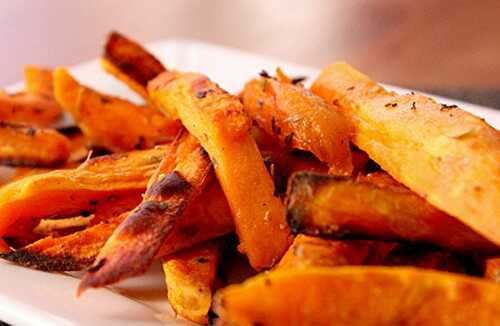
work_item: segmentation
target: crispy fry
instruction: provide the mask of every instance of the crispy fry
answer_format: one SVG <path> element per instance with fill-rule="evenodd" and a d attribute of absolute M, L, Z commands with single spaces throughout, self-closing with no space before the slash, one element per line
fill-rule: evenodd
<path fill-rule="evenodd" d="M 67 161 L 70 154 L 70 141 L 63 135 L 52 129 L 40 129 L 12 123 L 0 122 L 0 164 L 15 166 L 39 166 L 43 167 L 60 165 Z"/>
<path fill-rule="evenodd" d="M 64 109 L 70 113 L 89 141 L 94 145 L 102 147 L 114 152 L 121 152 L 136 149 L 147 149 L 158 143 L 163 143 L 173 139 L 178 132 L 180 127 L 178 123 L 166 119 L 160 112 L 146 107 L 138 106 L 125 100 L 99 93 L 87 87 L 81 85 L 63 68 L 57 68 L 54 74 L 55 95 L 58 102 Z"/>
<path fill-rule="evenodd" d="M 431 99 L 419 94 L 398 95 L 387 91 L 366 76 L 345 64 L 337 63 L 328 67 L 314 83 L 312 90 L 330 102 L 338 102 L 344 109 L 345 113 L 355 125 L 354 143 L 397 180 L 404 184 L 432 204 L 458 219 L 499 246 L 500 244 L 500 133 L 481 119 L 456 107 L 440 104 Z"/>
<path fill-rule="evenodd" d="M 467 270 L 466 257 L 450 252 L 435 249 L 419 248 L 412 245 L 391 242 L 372 240 L 332 240 L 302 235 L 298 235 L 275 269 L 319 267 L 331 267 L 349 265 L 389 265 L 406 266 L 406 265 L 452 272 L 463 273 Z"/>
<path fill-rule="evenodd" d="M 58 104 L 54 101 L 46 98 L 40 95 L 27 93 L 18 93 L 10 95 L 4 93 L 0 93 L 0 121 L 5 121 L 19 123 L 26 123 L 35 126 L 42 127 L 46 127 L 50 126 L 59 120 L 62 111 Z"/>
<path fill-rule="evenodd" d="M 319 234 L 333 236 L 360 235 L 389 240 L 394 239 L 435 244 L 447 248 L 464 252 L 474 252 L 481 253 L 496 252 L 500 249 L 495 245 L 454 218 L 428 204 L 422 199 L 386 175 L 391 181 L 384 181 L 384 177 L 377 177 L 375 182 L 366 178 L 357 180 L 351 178 L 331 176 L 303 172 L 295 175 L 291 182 L 291 187 L 288 198 L 288 219 L 293 231 L 314 235 Z"/>
<path fill-rule="evenodd" d="M 51 69 L 38 67 L 38 66 L 29 65 L 24 67 L 25 92 L 29 93 L 41 95 L 49 99 L 54 100 L 54 95 L 52 73 L 53 73 Z"/>
<path fill-rule="evenodd" d="M 207 154 L 193 136 L 185 133 L 170 145 L 170 147 L 157 170 L 148 183 L 148 188 L 140 205 L 129 214 L 127 218 L 114 232 L 100 252 L 93 266 L 82 279 L 78 291 L 80 293 L 90 287 L 100 287 L 117 282 L 122 279 L 143 273 L 150 265 L 162 244 L 168 237 L 187 206 L 204 189 L 210 178 L 212 171 L 212 166 Z"/>
<path fill-rule="evenodd" d="M 39 223 L 33 230 L 34 233 L 45 236 L 59 234 L 60 231 L 64 231 L 68 229 L 80 228 L 88 226 L 93 216 L 77 216 L 68 218 L 56 219 L 42 219 Z"/>
<path fill-rule="evenodd" d="M 493 283 L 478 279 L 441 272 L 420 270 L 413 268 L 376 267 L 340 267 L 336 268 L 312 268 L 276 271 L 258 276 L 239 285 L 230 286 L 217 293 L 214 300 L 215 309 L 220 318 L 219 325 L 363 325 L 367 326 L 374 325 L 488 325 L 497 324 L 499 313 L 500 287 Z"/>
<path fill-rule="evenodd" d="M 208 324 L 208 313 L 212 303 L 212 292 L 219 260 L 220 252 L 220 245 L 215 241 L 210 241 L 164 258 L 162 266 L 164 271 L 169 303 L 177 314 L 191 321 L 202 324 Z"/>
<path fill-rule="evenodd" d="M 119 214 L 134 208 L 140 201 L 138 193 L 132 197 L 128 196 L 99 204 L 94 211 L 94 217 L 91 222 L 91 226 L 84 230 L 62 237 L 55 238 L 47 237 L 3 257 L 5 259 L 13 261 L 24 266 L 47 271 L 59 271 L 82 270 L 88 268 L 94 261 L 102 247 L 120 223 L 124 221 L 129 214 Z M 227 202 L 217 182 L 212 182 L 197 200 L 188 206 L 182 218 L 175 226 L 167 241 L 163 243 L 157 255 L 159 257 L 165 256 L 190 247 L 197 244 L 226 234 L 234 230 L 234 225 Z"/>
<path fill-rule="evenodd" d="M 244 112 L 241 104 L 237 98 L 228 94 L 205 76 L 198 74 L 183 74 L 172 72 L 164 72 L 149 85 L 149 93 L 152 100 L 165 112 L 174 117 L 178 117 L 190 133 L 194 135 L 208 152 L 213 163 L 219 181 L 226 196 L 235 220 L 236 229 L 240 240 L 239 250 L 247 255 L 252 266 L 257 269 L 269 268 L 280 258 L 290 243 L 290 233 L 285 220 L 284 207 L 279 198 L 274 196 L 274 184 L 266 169 L 256 144 L 250 133 L 251 122 Z"/>
<path fill-rule="evenodd" d="M 309 151 L 321 160 L 330 166 L 332 173 L 339 175 L 350 175 L 353 170 L 350 147 L 350 140 L 352 132 L 348 120 L 341 114 L 338 106 L 329 104 L 303 87 L 280 81 L 267 76 L 252 80 L 246 84 L 241 97 L 246 111 L 257 124 L 269 134 L 275 136 L 284 146 Z"/>
<path fill-rule="evenodd" d="M 111 32 L 106 42 L 101 64 L 104 69 L 118 79 L 122 81 L 134 91 L 141 95 L 144 99 L 148 100 L 147 83 L 158 75 L 166 70 L 159 60 L 137 43 L 116 32 Z"/>
<path fill-rule="evenodd" d="M 155 149 L 103 156 L 87 161 L 78 168 L 69 170 L 58 170 L 38 175 L 31 176 L 4 186 L 0 190 L 0 236 L 8 235 L 12 236 L 16 234 L 16 227 L 34 223 L 33 228 L 40 219 L 54 216 L 61 217 L 73 216 L 84 210 L 91 212 L 96 203 L 113 196 L 128 193 L 142 192 L 146 187 L 148 179 L 153 173 L 164 155 L 165 147 L 159 147 Z"/>

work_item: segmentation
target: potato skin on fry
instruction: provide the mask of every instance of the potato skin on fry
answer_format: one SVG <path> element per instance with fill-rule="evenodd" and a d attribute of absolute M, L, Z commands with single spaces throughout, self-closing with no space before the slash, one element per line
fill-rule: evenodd
<path fill-rule="evenodd" d="M 353 170 L 350 147 L 350 140 L 352 133 L 349 121 L 342 115 L 338 106 L 326 103 L 323 99 L 313 94 L 303 87 L 283 82 L 267 77 L 251 80 L 246 84 L 241 96 L 244 107 L 254 121 L 269 134 L 274 136 L 286 147 L 299 149 L 311 152 L 320 160 L 330 166 L 332 173 L 340 175 L 350 175 Z"/>
<path fill-rule="evenodd" d="M 346 64 L 338 63 L 328 66 L 312 86 L 312 91 L 331 103 L 338 102 L 348 118 L 354 123 L 355 131 L 354 143 L 397 180 L 410 188 L 433 205 L 455 217 L 494 243 L 500 246 L 500 132 L 490 126 L 483 120 L 452 105 L 445 105 L 419 94 L 398 95 L 387 91 L 366 76 Z"/>
<path fill-rule="evenodd" d="M 350 178 L 324 175 L 306 172 L 302 172 L 295 175 L 290 182 L 288 198 L 288 219 L 293 231 L 314 235 L 321 234 L 326 236 L 339 237 L 350 235 L 359 235 L 388 240 L 399 239 L 404 241 L 430 243 L 461 252 L 491 253 L 499 251 L 498 247 L 454 218 L 435 208 L 388 176 L 384 177 L 363 178 L 357 180 Z"/>
<path fill-rule="evenodd" d="M 113 31 L 109 35 L 105 45 L 101 64 L 103 68 L 117 78 L 121 80 L 134 91 L 147 100 L 148 98 L 147 88 L 147 83 L 158 75 L 166 70 L 159 60 L 157 59 L 140 45 L 134 41 L 117 32 Z"/>
<path fill-rule="evenodd" d="M 386 326 L 399 325 L 498 325 L 500 290 L 498 285 L 476 278 L 460 276 L 445 272 L 429 271 L 405 267 L 338 267 L 336 268 L 313 268 L 277 271 L 257 276 L 239 285 L 232 285 L 218 292 L 214 300 L 215 311 L 220 316 L 217 325 L 345 325 Z"/>
<path fill-rule="evenodd" d="M 150 177 L 159 164 L 164 155 L 164 146 L 149 150 L 103 156 L 89 160 L 76 169 L 58 170 L 28 177 L 6 185 L 0 188 L 0 236 L 16 234 L 16 226 L 24 225 L 30 221 L 38 221 L 39 219 L 56 216 L 74 216 L 83 210 L 92 211 L 93 203 L 112 196 L 144 190 Z"/>
<path fill-rule="evenodd" d="M 24 125 L 0 122 L 0 164 L 14 166 L 29 166 L 44 167 L 57 166 L 65 163 L 70 154 L 70 141 L 63 135 L 52 129 L 41 129 L 30 127 Z"/>
<path fill-rule="evenodd" d="M 128 101 L 115 97 L 104 95 L 80 84 L 63 68 L 57 68 L 54 74 L 55 95 L 58 102 L 74 119 L 88 140 L 94 145 L 105 148 L 113 152 L 120 152 L 138 149 L 147 149 L 159 143 L 164 143 L 173 139 L 180 129 L 179 124 L 164 117 L 159 111 L 146 107 L 136 105 Z"/>
<path fill-rule="evenodd" d="M 247 255 L 252 266 L 257 269 L 269 268 L 278 261 L 290 243 L 290 234 L 285 219 L 284 207 L 279 198 L 274 195 L 274 184 L 266 169 L 256 144 L 250 133 L 251 122 L 244 112 L 241 104 L 237 98 L 227 93 L 203 75 L 191 73 L 164 72 L 148 85 L 150 98 L 167 114 L 179 118 L 188 131 L 196 137 L 209 154 L 214 166 L 217 177 L 224 191 L 234 217 L 236 228 L 240 241 L 239 250 Z"/>
<path fill-rule="evenodd" d="M 18 93 L 10 95 L 4 93 L 0 93 L 0 121 L 19 123 L 26 123 L 34 126 L 43 127 L 48 127 L 57 122 L 61 116 L 62 111 L 58 104 L 54 101 L 38 94 L 22 93 Z"/>
<path fill-rule="evenodd" d="M 211 241 L 179 252 L 164 258 L 162 263 L 168 294 L 168 300 L 175 312 L 179 315 L 187 319 L 200 324 L 208 324 L 208 313 L 212 303 L 212 295 L 213 285 L 216 275 L 220 253 L 220 245 L 215 241 Z"/>

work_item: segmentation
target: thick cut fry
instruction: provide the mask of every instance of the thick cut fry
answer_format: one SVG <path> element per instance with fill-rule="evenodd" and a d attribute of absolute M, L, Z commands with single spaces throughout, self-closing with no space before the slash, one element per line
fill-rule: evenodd
<path fill-rule="evenodd" d="M 99 254 L 93 266 L 82 279 L 78 292 L 80 293 L 90 287 L 102 287 L 119 281 L 125 278 L 141 274 L 149 267 L 162 244 L 172 232 L 178 220 L 183 214 L 188 204 L 205 188 L 212 172 L 212 166 L 207 154 L 196 139 L 187 133 L 185 133 L 172 143 L 160 165 L 151 178 L 142 203 L 130 213 L 124 222 L 116 229 Z"/>
<path fill-rule="evenodd" d="M 162 266 L 164 271 L 169 303 L 177 314 L 191 321 L 202 324 L 208 324 L 208 313 L 212 303 L 212 292 L 218 266 L 220 253 L 220 245 L 215 241 L 211 241 L 172 255 L 164 258 Z"/>
<path fill-rule="evenodd" d="M 345 64 L 337 63 L 328 67 L 315 82 L 312 88 L 313 92 L 323 97 L 329 102 L 338 102 L 344 109 L 345 113 L 355 125 L 354 143 L 397 180 L 410 188 L 433 205 L 455 217 L 499 246 L 500 243 L 500 133 L 481 119 L 454 106 L 440 104 L 422 95 L 416 94 L 399 95 L 386 91 L 366 76 Z"/>
<path fill-rule="evenodd" d="M 0 121 L 4 121 L 22 123 L 26 123 L 34 126 L 43 127 L 47 127 L 58 121 L 61 116 L 61 109 L 58 104 L 54 101 L 38 94 L 22 93 L 18 93 L 9 95 L 0 92 Z"/>
<path fill-rule="evenodd" d="M 40 219 L 50 217 L 65 217 L 77 215 L 83 210 L 91 212 L 96 203 L 113 196 L 133 192 L 140 192 L 145 189 L 149 178 L 158 166 L 165 152 L 165 147 L 160 147 L 149 150 L 103 156 L 87 161 L 78 168 L 69 170 L 58 170 L 28 177 L 0 188 L 0 236 L 8 235 L 12 236 L 16 234 L 16 227 L 28 224 L 35 226 Z"/>
<path fill-rule="evenodd" d="M 129 214 L 119 214 L 133 208 L 138 202 L 136 197 L 127 197 L 106 203 L 100 204 L 94 212 L 94 217 L 91 222 L 93 225 L 84 230 L 59 238 L 48 237 L 40 240 L 28 246 L 1 257 L 24 266 L 47 271 L 63 271 L 82 270 L 88 268 L 94 261 L 102 247 L 120 223 L 124 221 Z M 217 182 L 212 182 L 199 198 L 189 205 L 181 219 L 175 226 L 167 241 L 163 243 L 157 256 L 165 256 L 190 247 L 197 244 L 226 234 L 234 230 L 234 225 L 227 202 Z"/>
<path fill-rule="evenodd" d="M 41 95 L 49 99 L 54 99 L 54 95 L 52 73 L 53 73 L 51 69 L 36 67 L 38 66 L 33 66 L 25 66 L 24 69 L 25 91 L 28 93 Z"/>
<path fill-rule="evenodd" d="M 326 103 L 323 99 L 300 86 L 278 81 L 269 77 L 264 77 L 253 80 L 246 84 L 241 97 L 243 101 L 244 107 L 254 121 L 269 134 L 274 135 L 285 146 L 312 152 L 320 160 L 330 166 L 332 173 L 339 175 L 350 175 L 353 170 L 350 147 L 350 140 L 352 133 L 349 121 L 341 114 L 338 106 Z"/>
<path fill-rule="evenodd" d="M 54 74 L 55 97 L 60 105 L 71 114 L 86 137 L 93 145 L 102 147 L 114 152 L 118 152 L 149 148 L 158 143 L 162 143 L 172 140 L 179 131 L 179 124 L 166 118 L 156 110 L 136 105 L 128 101 L 99 93 L 87 87 L 81 85 L 63 68 L 57 68 Z"/>
<path fill-rule="evenodd" d="M 159 60 L 137 43 L 116 32 L 111 32 L 106 42 L 103 55 L 101 62 L 103 68 L 118 79 L 122 81 L 134 91 L 141 95 L 144 99 L 148 100 L 147 83 L 158 75 L 166 70 Z"/>
<path fill-rule="evenodd" d="M 67 161 L 70 154 L 70 141 L 63 135 L 52 129 L 40 129 L 12 123 L 0 122 L 0 164 L 15 166 L 38 166 L 43 167 L 60 165 Z"/>
<path fill-rule="evenodd" d="M 277 271 L 255 277 L 239 285 L 230 286 L 217 293 L 215 297 L 215 308 L 220 318 L 217 325 L 337 325 L 341 326 L 354 325 L 376 326 L 409 325 L 438 325 L 442 326 L 471 325 L 498 325 L 500 290 L 498 285 L 479 279 L 442 272 L 421 270 L 413 268 L 367 267 L 339 267 L 337 268 L 315 268 Z"/>
<path fill-rule="evenodd" d="M 290 269 L 316 267 L 331 267 L 349 265 L 394 265 L 403 266 L 407 265 L 424 268 L 463 273 L 467 270 L 466 257 L 450 252 L 440 250 L 420 248 L 400 243 L 370 240 L 332 240 L 302 235 L 298 235 L 276 268 L 281 269 Z"/>
<path fill-rule="evenodd" d="M 189 132 L 194 135 L 208 152 L 213 163 L 217 176 L 231 208 L 240 242 L 239 250 L 247 255 L 252 266 L 257 269 L 270 267 L 281 258 L 290 242 L 290 233 L 285 220 L 284 207 L 279 198 L 274 196 L 274 184 L 266 169 L 256 144 L 250 133 L 251 122 L 244 112 L 241 104 L 237 98 L 228 94 L 205 76 L 197 74 L 183 74 L 172 72 L 164 72 L 149 85 L 150 97 L 165 112 L 180 119 Z"/>
<path fill-rule="evenodd" d="M 491 253 L 500 251 L 497 246 L 472 230 L 461 222 L 430 205 L 406 188 L 394 181 L 383 184 L 382 178 L 378 176 L 377 181 L 355 180 L 351 178 L 331 176 L 303 172 L 295 175 L 291 182 L 291 187 L 288 198 L 288 219 L 293 231 L 314 235 L 320 234 L 338 237 L 349 235 L 359 235 L 373 237 L 386 240 L 397 239 L 413 242 L 421 242 L 434 244 L 447 248 L 463 252 Z"/>

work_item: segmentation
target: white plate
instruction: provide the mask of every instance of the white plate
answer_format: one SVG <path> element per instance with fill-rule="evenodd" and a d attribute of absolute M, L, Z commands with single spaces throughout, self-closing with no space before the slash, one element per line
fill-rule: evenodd
<path fill-rule="evenodd" d="M 88 291 L 80 299 L 76 299 L 74 294 L 79 280 L 75 277 L 63 274 L 38 272 L 0 261 L 0 320 L 17 325 L 127 325 L 131 324 L 150 325 L 189 325 L 190 323 L 175 318 L 167 301 L 160 267 L 156 264 L 146 275 L 126 281 L 110 289 Z M 263 69 L 273 72 L 277 66 L 283 67 L 286 72 L 293 76 L 307 76 L 311 81 L 318 73 L 317 69 L 255 55 L 236 50 L 198 42 L 182 40 L 168 40 L 154 43 L 147 47 L 168 66 L 181 70 L 203 72 L 230 92 L 238 92 L 246 81 L 254 77 Z M 137 102 L 141 101 L 139 97 L 129 91 L 127 87 L 105 73 L 100 68 L 97 60 L 72 67 L 72 71 L 80 81 L 102 91 L 122 96 Z M 484 118 L 493 126 L 500 129 L 500 111 L 454 100 L 438 97 L 440 102 L 459 105 L 460 107 Z M 23 86 L 17 83 L 7 90 L 16 90 Z M 387 86 L 397 91 L 406 92 L 410 90 Z"/>

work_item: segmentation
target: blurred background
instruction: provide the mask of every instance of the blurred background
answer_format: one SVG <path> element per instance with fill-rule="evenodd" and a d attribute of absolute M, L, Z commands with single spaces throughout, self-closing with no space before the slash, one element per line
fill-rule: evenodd
<path fill-rule="evenodd" d="M 378 80 L 392 84 L 415 88 L 500 108 L 500 0 L 339 0 L 279 1 L 257 0 L 250 1 L 156 0 L 18 0 L 0 2 L 0 62 L 2 69 L 0 76 L 0 87 L 20 80 L 22 65 L 29 63 L 51 66 L 61 64 L 68 65 L 95 58 L 100 55 L 102 42 L 109 30 L 116 29 L 142 42 L 171 38 L 188 38 L 230 46 L 320 68 L 335 60 L 345 60 Z"/>

